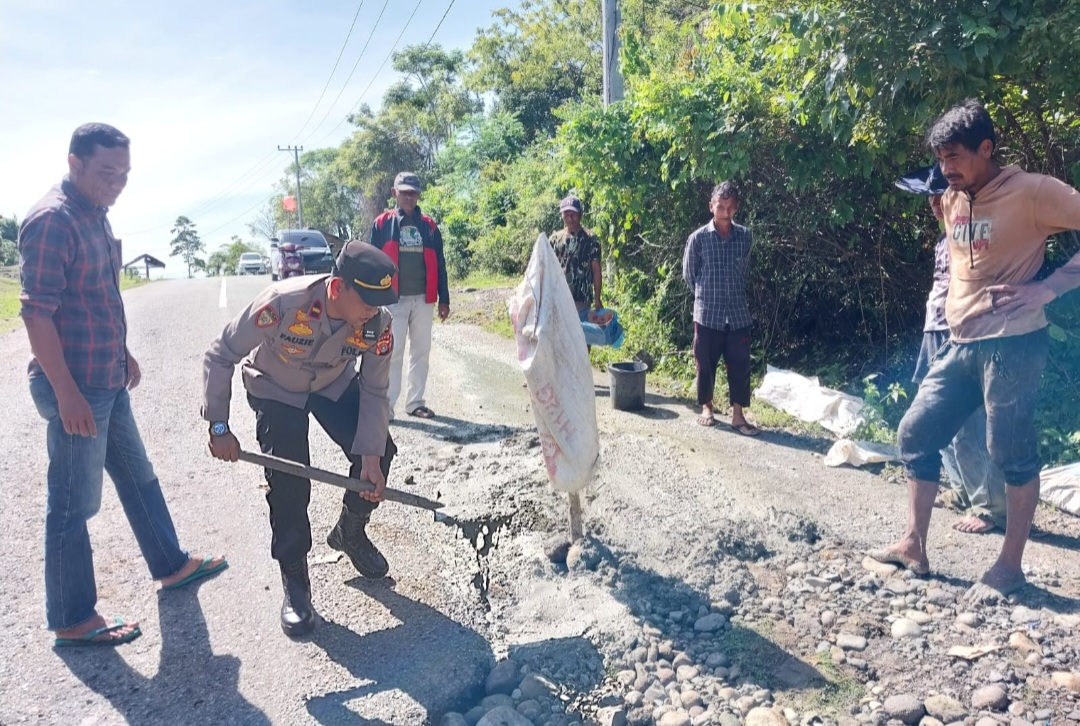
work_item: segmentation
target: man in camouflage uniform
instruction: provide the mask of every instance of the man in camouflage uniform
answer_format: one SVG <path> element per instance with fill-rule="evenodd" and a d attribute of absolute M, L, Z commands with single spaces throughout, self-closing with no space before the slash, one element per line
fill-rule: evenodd
<path fill-rule="evenodd" d="M 390 316 L 381 306 L 393 304 L 398 298 L 390 283 L 396 268 L 386 255 L 365 242 L 351 241 L 338 254 L 336 274 L 285 279 L 268 287 L 226 327 L 205 354 L 203 416 L 210 424 L 210 450 L 217 459 L 237 461 L 241 447 L 228 425 L 232 377 L 235 365 L 243 360 L 242 375 L 250 406 L 255 411 L 257 436 L 262 452 L 305 464 L 309 463 L 308 425 L 310 413 L 347 455 L 351 463 L 350 476 L 375 484 L 373 493 L 346 492 L 339 520 L 326 541 L 332 548 L 345 552 L 361 575 L 375 579 L 387 575 L 388 563 L 367 536 L 365 527 L 382 494 L 395 447 L 389 435 L 388 381 L 393 340 Z M 307 561 L 312 539 L 307 511 L 310 495 L 310 480 L 266 469 L 272 534 L 271 554 L 280 564 L 284 594 L 280 624 L 288 636 L 305 635 L 314 625 Z"/>
<path fill-rule="evenodd" d="M 580 314 L 587 312 L 591 302 L 594 311 L 602 310 L 602 277 L 600 261 L 600 244 L 596 237 L 581 225 L 583 206 L 578 196 L 571 195 L 561 200 L 560 209 L 564 223 L 564 229 L 554 232 L 549 240 L 565 273 L 567 281 Z"/>

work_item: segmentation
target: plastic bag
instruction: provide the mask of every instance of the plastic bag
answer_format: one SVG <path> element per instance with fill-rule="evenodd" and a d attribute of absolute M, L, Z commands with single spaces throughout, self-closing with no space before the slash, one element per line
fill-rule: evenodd
<path fill-rule="evenodd" d="M 1080 462 L 1043 470 L 1040 475 L 1041 481 L 1040 496 L 1041 500 L 1073 515 L 1080 515 Z"/>
<path fill-rule="evenodd" d="M 546 469 L 554 490 L 574 494 L 585 488 L 591 479 L 599 458 L 598 430 L 596 421 L 594 384 L 583 331 L 578 312 L 563 271 L 545 234 L 537 238 L 523 281 L 507 303 L 518 348 L 518 359 L 526 378 Z"/>
<path fill-rule="evenodd" d="M 847 464 L 857 467 L 872 463 L 898 461 L 900 457 L 899 449 L 895 445 L 872 442 L 850 440 L 845 438 L 835 442 L 826 455 L 823 463 L 827 466 L 834 467 Z"/>
<path fill-rule="evenodd" d="M 808 378 L 794 372 L 768 366 L 766 375 L 761 384 L 754 392 L 755 397 L 805 421 L 818 423 L 838 436 L 848 436 L 863 422 L 862 410 L 865 404 L 860 398 L 821 386 L 817 378 Z"/>
<path fill-rule="evenodd" d="M 609 346 L 616 350 L 622 347 L 624 336 L 624 331 L 619 321 L 617 312 L 606 307 L 594 312 L 591 308 L 586 308 L 578 313 L 587 344 L 594 346 Z"/>

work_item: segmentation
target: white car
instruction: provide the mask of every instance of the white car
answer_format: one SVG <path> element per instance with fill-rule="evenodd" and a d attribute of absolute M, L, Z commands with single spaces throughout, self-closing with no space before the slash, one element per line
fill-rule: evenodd
<path fill-rule="evenodd" d="M 243 275 L 247 274 L 264 275 L 268 272 L 263 256 L 261 254 L 253 252 L 245 252 L 240 255 L 237 267 L 237 275 Z"/>

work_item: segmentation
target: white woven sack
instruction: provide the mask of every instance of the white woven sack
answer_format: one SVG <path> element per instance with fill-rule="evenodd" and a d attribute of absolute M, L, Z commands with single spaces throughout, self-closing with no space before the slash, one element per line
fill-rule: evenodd
<path fill-rule="evenodd" d="M 546 236 L 542 233 L 537 239 L 523 280 L 508 303 L 518 348 L 518 359 L 526 378 L 546 468 L 553 490 L 575 494 L 585 488 L 591 479 L 599 457 L 599 446 L 592 373 L 585 340 L 575 304 L 563 271 Z"/>

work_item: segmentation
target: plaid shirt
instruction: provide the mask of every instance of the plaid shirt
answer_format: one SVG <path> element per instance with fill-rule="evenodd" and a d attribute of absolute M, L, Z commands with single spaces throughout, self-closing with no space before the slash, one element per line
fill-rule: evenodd
<path fill-rule="evenodd" d="M 695 231 L 688 239 L 683 258 L 683 277 L 694 293 L 693 321 L 701 325 L 717 330 L 748 328 L 752 323 L 746 291 L 752 242 L 750 230 L 733 222 L 729 238 L 725 239 L 715 228 L 714 222 L 710 221 L 707 225 Z"/>
<path fill-rule="evenodd" d="M 119 286 L 119 272 L 122 266 L 120 241 L 113 236 L 104 208 L 93 206 L 65 176 L 64 182 L 54 188 L 30 210 L 21 226 L 19 238 L 21 292 L 21 316 L 25 319 L 50 316 L 56 325 L 67 365 L 74 380 L 79 385 L 110 389 L 123 388 L 127 383 L 126 346 L 126 319 Z M 32 359 L 29 370 L 30 377 L 44 375 L 37 360 Z"/>

